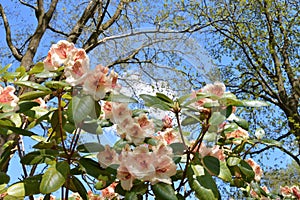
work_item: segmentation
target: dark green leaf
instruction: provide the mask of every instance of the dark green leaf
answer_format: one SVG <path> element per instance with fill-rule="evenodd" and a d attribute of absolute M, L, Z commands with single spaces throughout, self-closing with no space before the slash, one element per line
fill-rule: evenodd
<path fill-rule="evenodd" d="M 14 132 L 15 133 L 26 136 L 29 136 L 36 135 L 36 134 L 30 131 L 17 127 L 10 126 L 6 126 L 0 125 L 0 127 L 6 128 Z"/>
<path fill-rule="evenodd" d="M 2 172 L 0 172 L 0 185 L 5 183 L 5 184 L 9 183 L 10 178 L 6 173 Z"/>
<path fill-rule="evenodd" d="M 56 150 L 49 149 L 45 149 L 45 150 L 34 151 L 27 154 L 21 158 L 21 163 L 27 165 L 31 165 L 44 163 L 48 160 L 55 160 L 59 154 L 60 153 Z"/>
<path fill-rule="evenodd" d="M 246 161 L 242 160 L 241 160 L 238 166 L 240 170 L 242 173 L 243 176 L 244 174 L 243 178 L 248 182 L 251 182 L 254 178 L 255 174 L 252 168 Z"/>
<path fill-rule="evenodd" d="M 25 113 L 23 112 L 27 111 L 36 106 L 39 106 L 39 103 L 30 101 L 29 102 L 27 101 L 23 102 L 20 102 L 19 104 L 19 108 L 18 112 L 21 113 Z"/>
<path fill-rule="evenodd" d="M 152 185 L 152 189 L 154 193 L 157 200 L 177 200 L 177 197 L 174 190 L 171 185 L 164 183 L 158 183 L 154 185 Z"/>
<path fill-rule="evenodd" d="M 203 159 L 204 164 L 207 169 L 215 175 L 219 175 L 220 171 L 220 163 L 219 159 L 216 158 L 212 156 L 205 156 Z"/>
<path fill-rule="evenodd" d="M 135 192 L 130 191 L 126 192 L 125 196 L 125 200 L 138 200 L 136 192 Z"/>
<path fill-rule="evenodd" d="M 91 159 L 87 158 L 80 158 L 79 162 L 82 166 L 86 172 L 88 174 L 94 177 L 94 178 L 98 178 L 101 175 L 105 175 L 110 177 L 113 176 L 107 169 L 105 170 L 100 167 L 99 163 Z"/>
<path fill-rule="evenodd" d="M 84 200 L 88 200 L 88 197 L 87 192 L 84 186 L 79 179 L 78 179 L 74 176 L 72 176 L 71 180 L 76 188 L 76 191 L 73 192 L 78 192 L 82 199 Z"/>
<path fill-rule="evenodd" d="M 25 194 L 27 196 L 31 195 L 38 194 L 40 193 L 39 189 L 42 177 L 42 175 L 35 175 L 37 176 L 32 176 L 27 178 L 24 180 Z"/>

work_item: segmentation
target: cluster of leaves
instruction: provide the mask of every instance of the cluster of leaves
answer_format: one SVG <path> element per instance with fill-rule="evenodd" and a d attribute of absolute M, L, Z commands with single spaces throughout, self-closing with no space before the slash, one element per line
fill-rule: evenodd
<path fill-rule="evenodd" d="M 45 199 L 49 198 L 50 194 L 62 188 L 66 190 L 65 198 L 68 198 L 68 191 L 78 192 L 82 199 L 89 199 L 85 184 L 92 184 L 97 191 L 108 187 L 111 183 L 120 181 L 116 178 L 117 166 L 112 165 L 104 170 L 93 157 L 95 153 L 103 151 L 104 147 L 99 143 L 82 143 L 78 141 L 80 134 L 89 133 L 99 135 L 103 133 L 102 129 L 114 125 L 111 121 L 102 117 L 103 111 L 101 105 L 102 100 L 126 103 L 137 103 L 135 99 L 119 94 L 107 93 L 104 99 L 96 101 L 89 95 L 81 93 L 80 88 L 72 87 L 64 81 L 63 67 L 51 72 L 45 71 L 43 63 L 37 63 L 30 71 L 26 72 L 25 68 L 21 66 L 14 72 L 8 72 L 9 65 L 0 70 L 3 86 L 12 85 L 17 88 L 18 108 L 8 111 L 4 111 L 5 104 L 1 105 L 0 118 L 0 127 L 2 135 L 14 137 L 3 145 L 0 160 L 0 169 L 7 167 L 7 159 L 17 147 L 20 156 L 24 174 L 21 180 L 15 183 L 9 184 L 10 177 L 5 173 L 1 172 L 0 185 L 0 193 L 5 194 L 4 199 L 22 199 L 26 196 L 31 197 L 36 194 L 45 194 Z M 226 137 L 226 133 L 234 132 L 240 128 L 247 130 L 249 126 L 246 120 L 236 117 L 232 121 L 228 120 L 233 111 L 233 107 L 253 106 L 251 107 L 267 106 L 262 102 L 258 101 L 240 100 L 230 93 L 219 96 L 210 93 L 198 92 L 194 98 L 189 94 L 174 100 L 163 94 L 158 93 L 154 96 L 146 94 L 140 96 L 146 106 L 172 112 L 177 122 L 176 128 L 180 134 L 182 143 L 175 143 L 169 144 L 175 155 L 173 160 L 178 166 L 176 175 L 171 177 L 173 184 L 159 183 L 152 185 L 147 181 L 136 180 L 130 191 L 124 190 L 119 183 L 116 188 L 117 193 L 127 199 L 137 199 L 145 195 L 153 195 L 158 199 L 184 199 L 193 194 L 200 199 L 220 199 L 221 197 L 214 176 L 236 187 L 242 188 L 247 196 L 253 188 L 258 195 L 268 196 L 255 180 L 255 173 L 253 169 L 245 159 L 247 149 L 252 148 L 259 143 L 271 145 L 280 145 L 273 141 L 264 139 L 252 139 L 246 138 L 237 143 Z M 209 141 L 205 141 L 207 136 L 212 136 L 224 154 L 225 158 L 221 160 L 215 156 L 201 154 L 201 145 L 213 143 Z M 182 126 L 188 126 L 192 124 L 197 124 L 201 130 L 198 134 L 196 140 L 192 142 L 186 139 L 187 133 L 183 133 Z M 26 155 L 18 143 L 22 136 L 30 138 L 37 142 Z M 112 148 L 120 152 L 125 147 L 133 144 L 121 137 Z M 149 146 L 155 146 L 159 141 L 151 137 L 145 139 L 144 143 Z M 47 108 L 41 106 L 35 101 L 38 97 L 48 100 Z M 212 100 L 204 103 L 203 108 L 199 109 L 194 106 L 196 102 L 205 99 Z M 133 110 L 132 114 L 137 115 L 143 111 Z M 36 170 L 40 166 L 45 168 L 41 171 Z M 219 128 L 225 122 L 225 128 Z M 190 187 L 185 187 L 187 182 Z M 91 183 L 85 180 L 93 180 Z M 40 133 L 46 131 L 46 134 Z"/>

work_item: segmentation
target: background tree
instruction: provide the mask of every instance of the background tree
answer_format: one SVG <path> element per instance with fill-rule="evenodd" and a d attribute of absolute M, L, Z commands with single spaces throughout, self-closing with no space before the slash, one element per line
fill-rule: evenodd
<path fill-rule="evenodd" d="M 206 48 L 215 59 L 219 61 L 222 74 L 227 86 L 237 94 L 253 98 L 260 98 L 272 104 L 271 107 L 266 110 L 256 113 L 250 110 L 249 115 L 256 116 L 252 119 L 257 120 L 259 126 L 266 128 L 266 136 L 273 138 L 282 143 L 282 146 L 274 145 L 270 145 L 258 150 L 249 151 L 249 154 L 257 154 L 274 147 L 279 149 L 290 156 L 300 165 L 299 157 L 300 155 L 299 143 L 300 139 L 299 88 L 299 74 L 300 70 L 299 65 L 299 9 L 300 3 L 296 1 L 249 0 L 247 1 L 229 1 L 225 0 L 215 1 L 207 1 L 202 1 L 185 4 L 183 1 L 181 7 L 186 19 L 193 19 L 188 23 L 184 22 L 180 29 L 191 32 L 198 31 L 206 40 Z M 266 118 L 261 118 L 261 114 L 267 116 Z M 204 27 L 207 26 L 204 30 L 199 28 Z M 270 115 L 270 108 L 272 111 Z"/>

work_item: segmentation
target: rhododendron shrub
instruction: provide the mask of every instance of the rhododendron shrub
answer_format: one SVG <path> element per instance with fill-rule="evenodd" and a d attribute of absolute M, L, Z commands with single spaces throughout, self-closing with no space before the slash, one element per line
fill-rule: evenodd
<path fill-rule="evenodd" d="M 202 199 L 221 199 L 216 180 L 220 179 L 234 187 L 240 188 L 244 195 L 249 197 L 270 199 L 277 196 L 271 193 L 264 187 L 260 187 L 260 182 L 263 172 L 259 165 L 247 155 L 248 150 L 259 143 L 273 145 L 274 141 L 254 137 L 255 133 L 249 127 L 247 121 L 235 115 L 236 108 L 245 106 L 252 107 L 267 106 L 263 101 L 238 100 L 235 95 L 226 90 L 225 84 L 219 82 L 208 84 L 198 91 L 187 91 L 187 95 L 173 99 L 161 93 L 155 95 L 143 94 L 138 100 L 120 93 L 122 87 L 118 82 L 118 74 L 107 67 L 100 65 L 90 68 L 88 56 L 83 49 L 79 49 L 67 41 L 60 41 L 52 46 L 44 62 L 38 63 L 27 72 L 21 65 L 15 72 L 8 72 L 9 65 L 1 69 L 0 104 L 0 133 L 8 138 L 12 135 L 16 135 L 1 147 L 0 169 L 6 168 L 11 153 L 17 149 L 23 171 L 18 182 L 11 182 L 8 174 L 0 172 L 0 199 L 22 199 L 26 196 L 33 199 L 35 195 L 45 199 L 58 199 L 52 195 L 60 190 L 63 199 L 138 199 L 152 197 L 159 199 L 184 199 L 190 196 Z M 104 145 L 98 136 L 108 131 L 114 132 L 118 138 L 113 145 Z M 282 188 L 282 197 L 299 197 L 299 190 L 297 186 Z M 151 118 L 146 108 L 156 108 L 166 112 L 165 118 L 159 119 Z M 32 149 L 23 150 L 22 145 L 17 145 L 25 137 L 34 141 Z M 83 142 L 80 138 L 91 133 L 98 137 L 98 141 Z M 188 132 L 190 125 L 199 127 L 197 132 Z M 145 110 L 134 109 L 143 102 Z"/>

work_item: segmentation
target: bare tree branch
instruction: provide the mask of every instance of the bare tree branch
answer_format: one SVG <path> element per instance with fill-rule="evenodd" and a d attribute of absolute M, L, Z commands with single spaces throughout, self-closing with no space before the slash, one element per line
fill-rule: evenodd
<path fill-rule="evenodd" d="M 6 40 L 7 44 L 9 47 L 13 55 L 16 59 L 16 60 L 21 61 L 23 57 L 24 56 L 20 54 L 22 53 L 20 53 L 18 48 L 16 48 L 12 42 L 11 30 L 9 25 L 8 20 L 5 13 L 3 8 L 1 4 L 0 5 L 0 13 L 3 20 L 4 25 L 6 34 Z"/>

